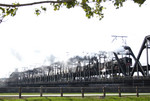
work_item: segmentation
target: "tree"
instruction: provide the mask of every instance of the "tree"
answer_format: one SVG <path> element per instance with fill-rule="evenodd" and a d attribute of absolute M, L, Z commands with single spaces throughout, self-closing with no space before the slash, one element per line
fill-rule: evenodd
<path fill-rule="evenodd" d="M 48 3 L 52 6 L 53 6 L 55 11 L 60 9 L 61 7 L 65 7 L 69 9 L 72 8 L 73 8 L 77 6 L 81 7 L 85 12 L 86 13 L 86 17 L 89 18 L 93 17 L 95 15 L 99 17 L 99 19 L 102 19 L 104 16 L 103 12 L 102 12 L 105 7 L 101 5 L 106 2 L 112 2 L 117 9 L 118 9 L 118 8 L 123 6 L 123 3 L 127 0 L 49 0 L 45 1 L 41 1 L 29 3 L 22 4 L 18 3 L 6 4 L 0 3 L 0 23 L 2 22 L 3 18 L 9 15 L 11 16 L 15 16 L 17 11 L 19 7 L 28 6 L 30 6 L 40 4 Z M 41 11 L 45 11 L 48 9 L 45 7 L 41 6 L 41 8 L 35 10 L 35 13 L 36 15 L 40 15 Z M 133 0 L 133 1 L 141 6 L 146 0 Z"/>

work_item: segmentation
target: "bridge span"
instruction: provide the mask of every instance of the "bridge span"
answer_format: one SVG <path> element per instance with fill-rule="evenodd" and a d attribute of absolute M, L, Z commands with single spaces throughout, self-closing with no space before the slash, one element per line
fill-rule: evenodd
<path fill-rule="evenodd" d="M 144 38 L 144 39 L 140 49 L 137 58 L 134 54 L 132 50 L 129 46 L 122 46 L 123 50 L 124 51 L 116 52 L 112 52 L 111 55 L 106 52 L 102 51 L 99 53 L 92 56 L 83 56 L 85 57 L 76 56 L 68 60 L 67 63 L 60 62 L 56 62 L 52 64 L 49 66 L 44 66 L 30 70 L 28 70 L 21 72 L 13 72 L 10 76 L 10 77 L 7 81 L 7 85 L 10 86 L 64 86 L 92 86 L 109 85 L 134 86 L 149 86 L 150 84 L 150 74 L 149 69 L 150 71 L 149 58 L 150 39 L 150 35 L 149 35 Z M 141 64 L 141 56 L 144 55 L 145 57 L 145 63 L 147 64 Z"/>

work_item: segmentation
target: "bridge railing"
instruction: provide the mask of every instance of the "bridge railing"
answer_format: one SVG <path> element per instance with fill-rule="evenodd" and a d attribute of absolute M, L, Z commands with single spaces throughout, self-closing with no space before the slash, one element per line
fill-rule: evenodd
<path fill-rule="evenodd" d="M 101 97 L 112 96 L 118 96 L 120 97 L 125 96 L 129 96 L 133 95 L 139 97 L 141 95 L 150 95 L 150 87 L 137 87 L 139 86 L 133 87 L 101 87 L 44 87 L 40 86 L 42 87 L 1 87 L 0 90 L 0 97 L 20 97 L 18 98 L 24 97 L 28 97 L 37 96 L 41 97 L 46 96 L 55 96 L 59 97 L 70 96 L 78 96 L 82 97 L 89 96 L 97 96 Z"/>

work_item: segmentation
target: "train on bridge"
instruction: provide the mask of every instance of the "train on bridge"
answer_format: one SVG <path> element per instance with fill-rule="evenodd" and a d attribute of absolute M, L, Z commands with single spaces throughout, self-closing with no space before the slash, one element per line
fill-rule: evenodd
<path fill-rule="evenodd" d="M 119 52 L 113 52 L 109 53 L 104 51 L 102 51 L 92 56 L 85 56 L 83 57 L 79 56 L 75 56 L 71 58 L 66 62 L 55 62 L 48 66 L 43 66 L 29 70 L 24 71 L 20 72 L 14 72 L 12 73 L 7 81 L 7 86 L 81 86 L 102 85 L 129 85 L 127 86 L 132 85 L 132 86 L 137 85 L 148 86 L 150 83 L 150 71 L 149 73 L 150 68 L 149 61 L 149 56 L 150 40 L 150 35 L 149 35 L 145 37 L 140 49 L 137 58 L 134 54 L 132 50 L 129 46 L 125 45 L 126 46 L 122 46 L 123 51 Z M 146 63 L 147 64 L 143 65 L 140 63 L 140 59 L 143 54 L 146 56 Z"/>

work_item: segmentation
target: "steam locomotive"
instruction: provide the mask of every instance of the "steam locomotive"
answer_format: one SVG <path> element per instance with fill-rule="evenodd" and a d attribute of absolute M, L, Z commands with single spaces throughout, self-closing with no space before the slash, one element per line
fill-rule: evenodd
<path fill-rule="evenodd" d="M 139 76 L 146 77 L 144 76 L 149 76 L 149 70 L 150 68 L 148 63 L 147 66 L 142 66 L 139 60 L 142 53 L 144 49 L 148 49 L 149 42 L 150 40 L 150 36 L 146 36 L 144 40 L 138 55 L 137 59 L 129 46 L 122 46 L 122 51 L 113 52 L 109 53 L 104 51 L 102 51 L 92 56 L 75 56 L 71 58 L 66 62 L 55 62 L 48 66 L 43 66 L 29 70 L 24 71 L 20 72 L 14 72 L 12 73 L 6 83 L 10 86 L 16 85 L 43 84 L 59 83 L 78 82 L 99 82 L 102 80 L 112 78 L 116 78 L 133 77 L 136 71 L 138 78 Z M 148 51 L 146 55 L 148 56 Z"/>

